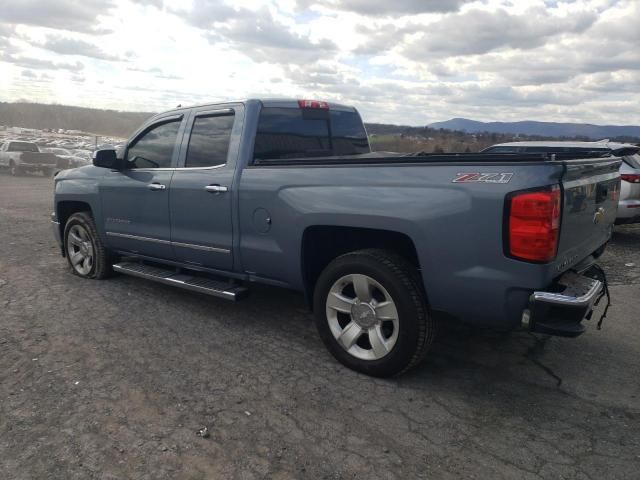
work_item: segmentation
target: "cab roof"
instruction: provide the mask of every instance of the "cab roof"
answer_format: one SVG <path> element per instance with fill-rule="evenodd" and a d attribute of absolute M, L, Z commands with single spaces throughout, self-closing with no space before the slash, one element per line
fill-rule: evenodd
<path fill-rule="evenodd" d="M 266 107 L 289 108 L 300 108 L 298 102 L 301 100 L 306 100 L 308 99 L 288 98 L 249 98 L 231 101 L 209 102 L 199 104 L 186 106 L 177 108 L 162 112 L 162 115 L 173 112 L 177 113 L 195 108 L 208 107 L 213 107 L 242 104 L 259 103 Z M 355 107 L 333 102 L 328 102 L 322 101 L 328 105 L 330 110 L 349 111 L 356 111 Z"/>

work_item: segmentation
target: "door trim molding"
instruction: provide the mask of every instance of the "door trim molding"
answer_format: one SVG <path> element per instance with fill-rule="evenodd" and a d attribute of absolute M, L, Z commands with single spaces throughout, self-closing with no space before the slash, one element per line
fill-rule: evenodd
<path fill-rule="evenodd" d="M 170 245 L 180 247 L 213 252 L 220 253 L 230 254 L 231 250 L 219 247 L 213 247 L 209 246 L 185 243 L 159 239 L 149 237 L 145 237 L 133 235 L 107 231 L 106 234 L 108 236 L 134 240 L 151 242 L 166 245 Z"/>
<path fill-rule="evenodd" d="M 231 250 L 223 248 L 217 247 L 213 247 L 201 245 L 184 243 L 178 242 L 170 242 L 174 246 L 188 248 L 213 252 L 221 253 L 225 253 L 227 254 L 231 253 Z"/>
<path fill-rule="evenodd" d="M 171 242 L 167 240 L 157 239 L 155 238 L 145 237 L 133 235 L 107 231 L 106 234 L 108 236 L 134 240 L 144 241 L 167 245 L 171 245 Z"/>

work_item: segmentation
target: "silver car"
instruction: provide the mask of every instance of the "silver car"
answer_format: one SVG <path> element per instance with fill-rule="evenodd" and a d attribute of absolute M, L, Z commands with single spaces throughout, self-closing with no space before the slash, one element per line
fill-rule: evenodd
<path fill-rule="evenodd" d="M 640 146 L 632 144 L 611 142 L 606 140 L 595 142 L 553 141 L 532 141 L 503 143 L 494 145 L 485 149 L 482 153 L 547 153 L 551 154 L 572 153 L 578 150 L 603 155 L 612 154 L 623 157 L 623 162 L 620 168 L 621 180 L 621 187 L 616 224 L 640 223 Z"/>

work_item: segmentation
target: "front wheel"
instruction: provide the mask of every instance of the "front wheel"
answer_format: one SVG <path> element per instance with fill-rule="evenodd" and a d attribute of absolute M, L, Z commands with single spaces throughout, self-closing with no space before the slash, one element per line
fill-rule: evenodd
<path fill-rule="evenodd" d="M 112 262 L 109 254 L 102 244 L 96 230 L 94 222 L 91 216 L 88 212 L 79 212 L 70 216 L 65 226 L 64 237 L 64 243 L 66 256 L 74 274 L 84 278 L 101 279 L 108 277 L 112 272 Z"/>
<path fill-rule="evenodd" d="M 10 174 L 13 176 L 18 176 L 22 174 L 22 169 L 18 166 L 11 162 L 10 165 L 9 170 L 10 168 Z"/>
<path fill-rule="evenodd" d="M 375 249 L 368 249 L 342 255 L 331 262 L 322 273 L 316 285 L 314 297 L 315 322 L 322 340 L 336 359 L 351 369 L 374 376 L 387 377 L 399 374 L 418 364 L 424 357 L 434 337 L 435 325 L 427 311 L 425 297 L 417 271 L 409 262 L 391 252 Z"/>

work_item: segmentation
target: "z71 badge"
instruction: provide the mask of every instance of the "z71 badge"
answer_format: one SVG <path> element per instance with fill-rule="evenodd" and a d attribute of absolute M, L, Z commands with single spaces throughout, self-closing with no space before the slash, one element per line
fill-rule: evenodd
<path fill-rule="evenodd" d="M 514 173 L 479 173 L 457 173 L 455 178 L 452 181 L 452 183 L 486 183 L 507 184 L 511 179 Z"/>

